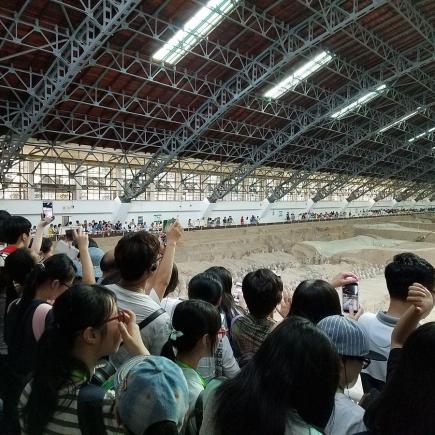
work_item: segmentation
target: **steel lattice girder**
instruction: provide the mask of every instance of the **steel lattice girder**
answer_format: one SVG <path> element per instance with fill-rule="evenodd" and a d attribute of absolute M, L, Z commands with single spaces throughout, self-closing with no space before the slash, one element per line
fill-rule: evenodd
<path fill-rule="evenodd" d="M 414 196 L 416 200 L 417 201 L 426 197 L 429 196 L 434 189 L 434 186 L 425 186 L 418 185 L 407 189 L 403 191 L 395 198 L 398 202 L 407 200 L 408 199 Z M 426 195 L 424 196 L 421 195 Z"/>
<path fill-rule="evenodd" d="M 142 193 L 158 174 L 175 158 L 181 153 L 215 121 L 232 106 L 280 68 L 308 48 L 327 38 L 331 34 L 368 13 L 385 2 L 375 1 L 358 11 L 352 7 L 352 12 L 348 12 L 338 6 L 338 2 L 332 2 L 329 8 L 323 9 L 285 34 L 236 74 L 227 82 L 222 84 L 197 111 L 188 122 L 177 129 L 170 141 L 155 154 L 149 164 L 126 186 L 124 200 L 128 201 Z M 314 28 L 318 26 L 323 29 L 322 33 L 314 32 Z"/>
<path fill-rule="evenodd" d="M 413 186 L 416 184 L 412 181 L 407 180 L 409 181 L 390 181 L 392 182 L 385 187 L 385 188 L 378 192 L 374 199 L 375 203 L 387 197 L 388 196 L 398 192 L 399 190 L 399 194 L 401 189 L 405 189 L 411 186 Z"/>
<path fill-rule="evenodd" d="M 55 105 L 73 79 L 81 69 L 94 54 L 97 49 L 106 41 L 128 15 L 138 4 L 141 0 L 100 0 L 94 8 L 85 10 L 86 16 L 68 40 L 58 47 L 58 52 L 54 62 L 45 74 L 43 79 L 35 87 L 20 112 L 13 121 L 14 131 L 18 129 L 19 133 L 12 133 L 8 141 L 3 144 L 0 165 L 0 177 L 3 177 L 7 170 L 11 166 L 19 151 L 36 130 L 43 119 Z"/>
<path fill-rule="evenodd" d="M 304 176 L 296 176 L 288 180 L 282 185 L 284 186 L 279 186 L 276 190 L 271 196 L 270 200 L 274 201 L 278 199 L 289 192 L 293 189 L 299 184 L 304 181 Z M 371 134 L 375 135 L 378 130 L 383 126 L 388 125 L 391 121 L 385 122 L 381 122 L 378 128 L 373 129 Z M 434 90 L 433 80 L 426 78 L 425 83 L 428 87 L 430 82 L 432 84 L 431 89 Z M 332 158 L 340 158 L 347 149 L 347 146 L 343 152 L 339 153 L 338 152 L 336 156 L 332 156 Z M 364 107 L 360 109 L 360 112 L 370 110 L 368 106 L 364 106 Z M 355 146 L 362 141 L 355 141 L 354 147 Z M 397 69 L 395 73 L 399 76 L 403 74 L 397 72 Z M 413 111 L 416 109 L 417 105 L 414 105 Z M 416 67 L 417 63 L 412 66 Z M 408 67 L 405 71 L 409 71 Z M 316 159 L 317 155 L 313 158 Z M 397 77 L 396 75 L 391 77 Z M 320 167 L 316 169 L 321 169 Z M 433 60 L 431 57 L 431 61 Z M 369 137 L 365 138 L 368 139 Z"/>

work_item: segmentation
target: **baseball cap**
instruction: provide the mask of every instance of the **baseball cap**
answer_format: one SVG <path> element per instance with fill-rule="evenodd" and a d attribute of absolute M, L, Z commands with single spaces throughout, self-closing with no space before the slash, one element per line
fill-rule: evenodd
<path fill-rule="evenodd" d="M 370 350 L 369 341 L 367 334 L 357 321 L 348 318 L 341 315 L 333 315 L 323 319 L 316 325 L 325 333 L 326 333 L 335 346 L 339 355 L 353 357 L 359 357 L 379 361 L 386 361 L 385 357 L 379 353 Z"/>
<path fill-rule="evenodd" d="M 117 404 L 117 410 L 122 423 L 132 432 L 137 435 L 142 435 L 148 427 L 158 422 L 171 421 L 175 423 L 179 431 L 181 430 L 189 407 L 189 393 L 187 383 L 181 369 L 173 362 L 165 357 L 157 356 L 138 356 L 129 360 L 119 368 L 114 378 L 114 385 L 116 390 Z"/>

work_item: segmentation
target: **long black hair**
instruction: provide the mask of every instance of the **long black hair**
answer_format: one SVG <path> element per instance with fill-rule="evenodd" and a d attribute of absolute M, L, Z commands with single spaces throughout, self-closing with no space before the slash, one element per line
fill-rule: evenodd
<path fill-rule="evenodd" d="M 295 290 L 293 295 L 291 308 L 288 316 L 299 316 L 310 320 L 316 324 L 321 320 L 326 317 L 334 315 L 339 315 L 342 313 L 340 301 L 337 291 L 328 282 L 321 280 L 305 280 L 300 283 Z"/>
<path fill-rule="evenodd" d="M 231 326 L 231 322 L 234 316 L 237 315 L 236 307 L 233 295 L 232 294 L 232 284 L 233 286 L 232 276 L 229 270 L 224 267 L 220 266 L 214 266 L 209 268 L 204 272 L 213 275 L 219 280 L 222 286 L 222 297 L 220 307 L 221 311 L 224 313 L 227 325 L 229 327 Z"/>
<path fill-rule="evenodd" d="M 48 280 L 58 280 L 63 283 L 69 282 L 75 278 L 76 268 L 71 259 L 65 254 L 57 254 L 50 257 L 43 262 L 36 265 L 36 266 L 27 277 L 23 290 L 23 294 L 18 306 L 23 313 L 35 297 L 36 291 L 42 284 Z"/>
<path fill-rule="evenodd" d="M 91 374 L 87 366 L 73 355 L 74 344 L 79 334 L 88 327 L 98 328 L 103 327 L 102 331 L 104 334 L 105 322 L 111 316 L 116 300 L 115 294 L 103 286 L 95 285 L 74 285 L 57 298 L 53 306 L 53 326 L 45 330 L 38 344 L 31 390 L 27 403 L 22 411 L 25 432 L 31 435 L 42 435 L 57 406 L 58 392 L 63 388 L 74 385 L 77 380 L 73 378 L 73 373 L 78 371 L 90 378 Z"/>
<path fill-rule="evenodd" d="M 283 435 L 290 415 L 294 414 L 296 422 L 299 418 L 322 431 L 326 425 L 333 409 L 335 392 L 338 385 L 339 375 L 338 355 L 328 337 L 308 320 L 295 316 L 283 321 L 269 334 L 252 359 L 236 377 L 223 383 L 216 392 L 216 405 L 214 419 L 217 435 L 262 435 L 266 434 Z"/>
<path fill-rule="evenodd" d="M 172 319 L 172 323 L 174 330 L 182 333 L 182 336 L 176 337 L 171 335 L 162 350 L 161 355 L 175 361 L 176 357 L 173 348 L 176 348 L 178 352 L 187 352 L 193 349 L 199 340 L 205 335 L 209 334 L 209 342 L 210 354 L 213 354 L 217 340 L 217 335 L 221 327 L 221 317 L 216 307 L 209 303 L 201 300 L 188 300 L 180 303 L 175 308 Z"/>
<path fill-rule="evenodd" d="M 397 367 L 378 398 L 369 407 L 364 418 L 365 425 L 374 433 L 381 435 L 425 435 L 433 432 L 435 425 L 435 379 L 434 375 L 435 359 L 435 322 L 429 322 L 416 329 L 408 338 L 402 350 Z"/>

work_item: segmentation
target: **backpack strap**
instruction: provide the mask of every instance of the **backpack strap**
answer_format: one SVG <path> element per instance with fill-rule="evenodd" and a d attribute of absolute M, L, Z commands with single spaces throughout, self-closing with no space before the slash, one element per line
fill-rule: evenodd
<path fill-rule="evenodd" d="M 165 313 L 165 310 L 162 308 L 160 308 L 154 312 L 153 313 L 138 324 L 140 330 L 144 329 L 144 328 L 152 322 L 161 315 Z"/>
<path fill-rule="evenodd" d="M 105 390 L 97 386 L 88 383 L 81 386 L 79 392 L 77 405 L 78 419 L 80 430 L 83 435 L 93 435 L 98 434 L 104 435 L 107 433 L 105 427 L 102 408 L 105 395 Z"/>

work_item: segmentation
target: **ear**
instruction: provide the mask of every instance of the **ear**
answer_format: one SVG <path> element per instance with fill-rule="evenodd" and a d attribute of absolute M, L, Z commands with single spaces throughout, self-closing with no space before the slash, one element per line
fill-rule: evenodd
<path fill-rule="evenodd" d="M 94 328 L 90 327 L 88 327 L 83 331 L 82 335 L 83 339 L 84 340 L 86 344 L 90 344 L 91 345 L 96 344 L 98 339 L 97 334 Z"/>
<path fill-rule="evenodd" d="M 56 289 L 61 285 L 60 282 L 60 281 L 61 280 L 55 279 L 51 281 L 50 285 L 51 289 L 55 290 Z"/>

